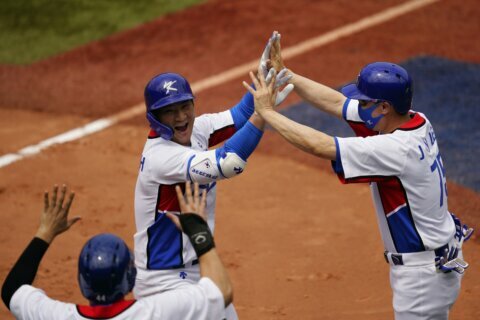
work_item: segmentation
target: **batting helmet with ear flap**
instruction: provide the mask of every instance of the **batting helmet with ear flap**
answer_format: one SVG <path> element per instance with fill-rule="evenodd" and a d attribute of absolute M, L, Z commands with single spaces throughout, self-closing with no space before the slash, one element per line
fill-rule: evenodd
<path fill-rule="evenodd" d="M 169 140 L 173 137 L 173 129 L 161 123 L 155 116 L 153 112 L 169 105 L 194 99 L 194 97 L 190 85 L 186 79 L 180 75 L 175 73 L 162 73 L 152 78 L 145 87 L 144 93 L 146 108 L 146 116 L 152 129 L 163 138 Z"/>
<path fill-rule="evenodd" d="M 385 62 L 376 62 L 367 65 L 361 70 L 356 83 L 351 84 L 344 86 L 341 90 L 344 95 L 349 98 L 361 100 L 379 100 L 389 102 L 399 114 L 406 114 L 411 109 L 413 93 L 413 84 L 412 80 L 405 69 L 400 66 L 393 63 Z"/>
<path fill-rule="evenodd" d="M 120 299 L 131 291 L 135 283 L 136 270 L 134 264 L 134 257 L 130 250 L 122 239 L 112 234 L 100 234 L 90 239 L 84 246 L 80 254 L 78 265 L 78 280 L 82 294 L 94 305 L 103 305 L 110 304 Z"/>

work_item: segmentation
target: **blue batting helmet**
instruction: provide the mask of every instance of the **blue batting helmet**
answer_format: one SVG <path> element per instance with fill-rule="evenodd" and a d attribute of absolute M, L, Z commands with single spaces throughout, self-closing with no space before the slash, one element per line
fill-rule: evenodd
<path fill-rule="evenodd" d="M 173 130 L 169 127 L 159 122 L 153 113 L 153 111 L 157 110 L 169 105 L 184 101 L 193 100 L 194 98 L 191 88 L 187 80 L 179 74 L 173 73 L 163 73 L 152 78 L 146 86 L 144 93 L 146 108 L 146 116 L 152 129 L 157 132 L 160 136 L 168 140 L 172 138 L 173 134 Z"/>
<path fill-rule="evenodd" d="M 411 107 L 412 102 L 413 90 L 412 80 L 405 69 L 398 65 L 386 62 L 376 62 L 367 65 L 361 70 L 356 83 L 351 84 L 344 86 L 341 90 L 346 97 L 361 100 L 379 100 L 389 102 L 399 114 L 406 114 Z"/>
<path fill-rule="evenodd" d="M 110 304 L 120 299 L 132 290 L 135 282 L 136 271 L 134 263 L 133 255 L 125 243 L 122 239 L 112 234 L 100 234 L 90 239 L 84 246 L 81 251 L 78 264 L 78 280 L 82 294 L 93 304 L 98 305 L 103 305 Z"/>

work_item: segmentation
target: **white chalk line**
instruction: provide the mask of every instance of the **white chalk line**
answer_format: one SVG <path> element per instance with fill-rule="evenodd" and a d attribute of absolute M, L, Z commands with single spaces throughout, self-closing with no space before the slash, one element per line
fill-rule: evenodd
<path fill-rule="evenodd" d="M 319 36 L 301 42 L 293 46 L 282 49 L 282 55 L 284 59 L 289 59 L 332 42 L 341 38 L 349 36 L 407 13 L 418 9 L 440 0 L 413 0 L 385 10 L 355 22 L 333 30 Z M 28 146 L 19 150 L 15 153 L 5 154 L 0 157 L 0 168 L 7 166 L 15 162 L 39 153 L 55 144 L 61 144 L 76 140 L 111 127 L 121 121 L 132 118 L 145 112 L 145 107 L 143 103 L 140 103 L 114 115 L 96 120 L 81 127 L 76 128 L 56 136 L 44 140 L 37 144 Z M 192 90 L 196 93 L 203 91 L 239 77 L 244 76 L 251 70 L 257 69 L 258 60 L 256 59 L 225 71 L 211 76 L 192 84 Z"/>

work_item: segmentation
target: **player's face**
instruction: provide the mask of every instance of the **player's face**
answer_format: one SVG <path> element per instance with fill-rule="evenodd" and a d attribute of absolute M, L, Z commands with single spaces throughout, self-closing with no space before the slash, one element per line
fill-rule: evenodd
<path fill-rule="evenodd" d="M 161 123 L 171 127 L 174 133 L 171 140 L 182 145 L 189 146 L 193 128 L 194 121 L 195 119 L 193 102 L 190 100 L 170 105 L 159 110 L 157 115 L 158 119 Z"/>

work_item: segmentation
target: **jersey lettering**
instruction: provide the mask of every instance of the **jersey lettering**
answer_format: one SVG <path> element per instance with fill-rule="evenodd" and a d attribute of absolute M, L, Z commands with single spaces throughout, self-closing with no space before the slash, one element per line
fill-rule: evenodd
<path fill-rule="evenodd" d="M 145 157 L 142 157 L 140 164 L 140 171 L 143 172 L 145 160 Z"/>
<path fill-rule="evenodd" d="M 434 161 L 430 167 L 431 168 L 431 172 L 434 172 L 436 169 L 438 172 L 440 183 L 440 207 L 444 206 L 443 205 L 443 203 L 444 195 L 443 197 L 444 191 L 446 196 L 448 196 L 447 192 L 447 188 L 445 176 L 445 170 L 443 166 L 443 162 L 439 152 L 434 160 Z M 445 178 L 445 183 L 444 181 Z"/>

